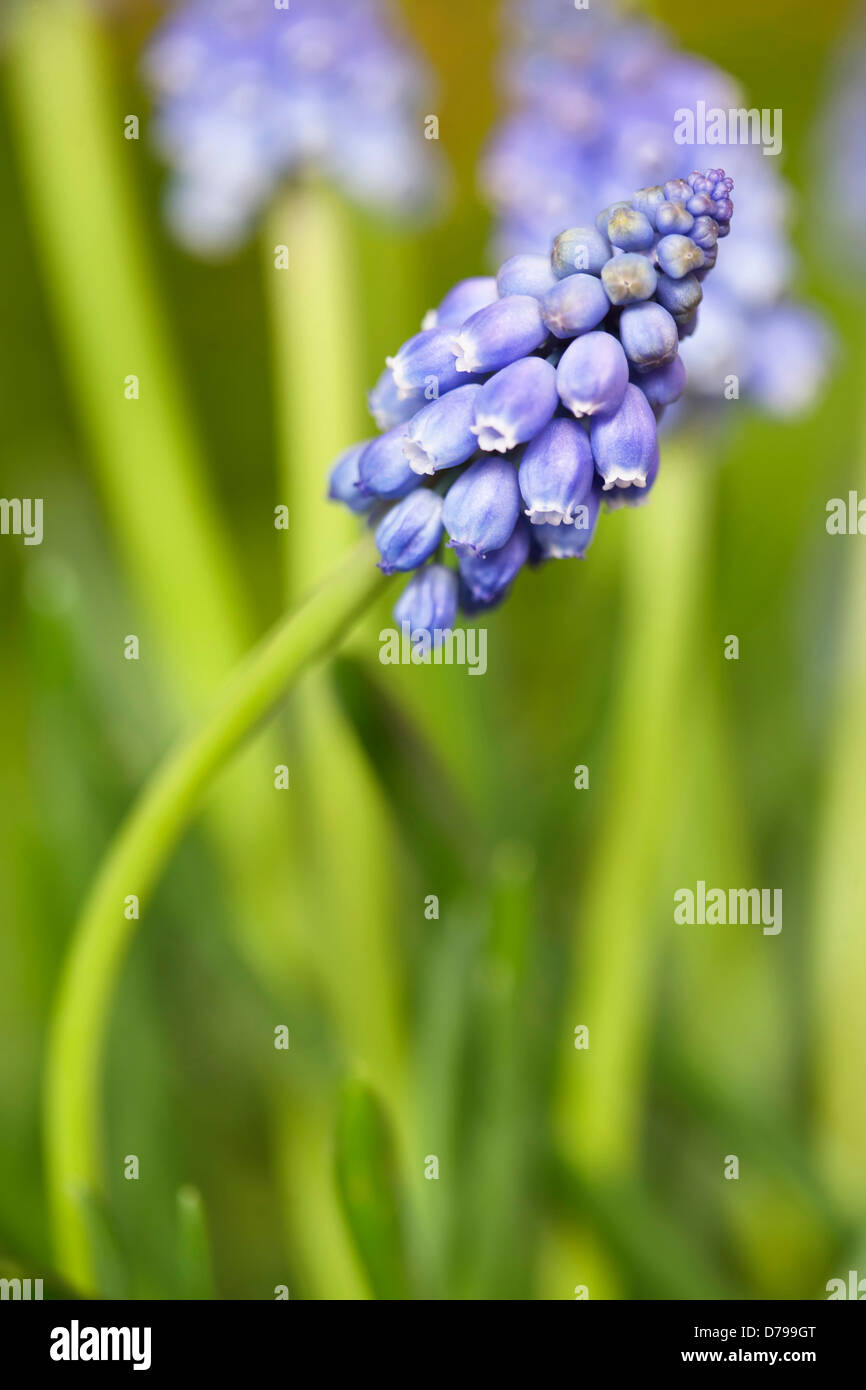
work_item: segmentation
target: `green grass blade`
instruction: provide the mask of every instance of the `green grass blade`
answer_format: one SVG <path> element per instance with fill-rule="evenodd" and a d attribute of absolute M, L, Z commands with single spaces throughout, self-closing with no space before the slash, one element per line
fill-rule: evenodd
<path fill-rule="evenodd" d="M 499 846 L 493 858 L 491 885 L 491 922 L 485 950 L 478 997 L 476 1001 L 479 1097 L 474 1116 L 475 1137 L 471 1197 L 464 1218 L 468 1231 L 463 1233 L 470 1269 L 465 1296 L 483 1299 L 504 1299 L 525 1297 L 529 1271 L 530 1167 L 533 1112 L 530 1073 L 532 1029 L 527 1014 L 528 978 L 533 917 L 534 857 L 529 847 L 515 842 Z"/>
<path fill-rule="evenodd" d="M 213 1300 L 216 1296 L 210 1244 L 203 1202 L 199 1192 L 195 1187 L 187 1186 L 177 1192 L 178 1254 L 178 1297 L 185 1300 Z"/>
<path fill-rule="evenodd" d="M 337 1180 L 346 1220 L 375 1298 L 381 1300 L 406 1300 L 409 1296 L 409 1279 L 405 1246 L 396 1148 L 385 1111 L 373 1090 L 364 1082 L 356 1080 L 345 1084 L 339 1103 L 336 1145 Z"/>

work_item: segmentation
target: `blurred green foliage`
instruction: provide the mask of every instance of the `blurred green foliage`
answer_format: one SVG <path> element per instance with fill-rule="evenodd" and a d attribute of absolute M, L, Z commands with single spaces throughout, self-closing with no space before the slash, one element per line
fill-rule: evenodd
<path fill-rule="evenodd" d="M 826 309 L 839 339 L 835 366 L 819 408 L 795 423 L 768 422 L 742 406 L 703 428 L 690 457 L 700 476 L 701 515 L 689 599 L 696 613 L 688 652 L 653 656 L 688 663 L 656 728 L 622 705 L 636 627 L 676 640 L 628 569 L 638 525 L 650 569 L 672 515 L 661 486 L 646 512 L 607 517 L 587 562 L 525 575 L 506 607 L 490 616 L 490 671 L 378 667 L 376 632 L 388 617 L 386 600 L 327 680 L 388 804 L 396 843 L 389 865 L 409 1030 L 405 1114 L 387 1114 L 377 1093 L 352 1082 L 354 1036 L 316 975 L 263 979 L 237 950 L 237 912 L 215 844 L 197 825 L 172 863 L 131 949 L 113 1011 L 104 1091 L 106 1194 L 81 1194 L 101 1250 L 102 1292 L 134 1297 L 272 1297 L 277 1286 L 346 1296 L 567 1297 L 586 1284 L 592 1297 L 822 1297 L 826 1282 L 862 1254 L 865 1192 L 835 1181 L 822 1119 L 821 1024 L 815 1001 L 816 877 L 852 539 L 827 536 L 825 500 L 866 483 L 862 413 L 864 285 L 841 275 L 802 217 L 795 227 L 804 291 Z M 119 819 L 179 724 L 170 669 L 158 657 L 100 488 L 34 238 L 5 72 L 0 113 L 5 330 L 0 336 L 0 471 L 3 495 L 45 498 L 46 542 L 38 549 L 0 538 L 0 883 L 0 1256 L 34 1276 L 53 1268 L 39 1116 L 45 1039 L 58 971 L 82 898 Z M 145 139 L 125 150 L 178 366 L 177 391 L 190 400 L 214 507 L 228 524 L 257 631 L 281 612 L 285 537 L 270 524 L 278 490 L 278 433 L 260 246 L 219 267 L 196 263 L 168 241 L 160 220 L 161 171 Z M 489 224 L 473 187 L 476 158 L 495 111 L 496 3 L 404 0 L 408 21 L 439 75 L 441 136 L 456 173 L 455 198 L 444 224 L 414 232 L 350 212 L 360 267 L 365 379 L 455 278 L 483 268 Z M 720 61 L 785 112 L 786 170 L 808 207 L 815 155 L 810 139 L 844 12 L 841 3 L 693 6 L 675 0 L 655 7 L 688 45 Z M 632 962 L 640 1005 L 639 1050 L 611 1102 L 636 1116 L 624 1163 L 566 1161 L 556 1118 L 588 943 L 603 997 L 619 950 Z M 673 937 L 671 889 L 706 882 L 784 886 L 786 923 L 780 936 Z M 679 751 L 651 775 L 639 824 L 661 821 L 637 899 L 589 890 L 600 855 L 608 885 L 630 864 L 629 769 L 645 744 Z M 117 116 L 147 109 L 135 65 L 155 8 L 139 2 L 107 23 Z M 306 903 L 322 961 L 352 929 L 352 880 L 333 896 L 348 922 Z M 347 849 L 333 842 L 316 872 L 340 881 Z M 862 1107 L 862 1060 L 851 1043 L 849 1097 Z M 598 903 L 625 903 L 637 920 L 590 919 Z M 154 654 L 135 664 L 121 660 L 128 631 Z M 353 1019 L 388 1002 L 357 995 L 344 1006 Z M 291 1026 L 292 1048 L 274 1051 L 274 1022 Z M 740 661 L 722 660 L 725 634 L 740 636 Z M 622 823 L 604 795 L 616 770 Z M 740 1181 L 722 1179 L 727 1154 L 740 1156 Z M 591 768 L 589 791 L 574 789 L 575 764 Z M 139 1155 L 141 1179 L 123 1178 L 127 1154 Z M 427 1155 L 439 1156 L 439 1180 L 423 1177 Z M 439 917 L 424 917 L 427 895 L 438 897 Z M 279 735 L 291 749 L 291 707 Z M 250 855 L 249 882 L 268 870 Z M 296 1212 L 309 1205 L 312 1241 Z"/>

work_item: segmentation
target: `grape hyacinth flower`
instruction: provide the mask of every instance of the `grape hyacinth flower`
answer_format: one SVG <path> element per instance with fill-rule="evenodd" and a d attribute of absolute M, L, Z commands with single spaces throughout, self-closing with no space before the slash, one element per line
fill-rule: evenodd
<path fill-rule="evenodd" d="M 442 532 L 443 499 L 436 493 L 420 487 L 411 492 L 385 514 L 376 531 L 376 543 L 381 555 L 380 567 L 386 574 L 417 569 L 434 551 L 438 545 Z"/>
<path fill-rule="evenodd" d="M 790 414 L 809 405 L 819 394 L 829 360 L 829 334 L 819 318 L 791 297 L 795 263 L 788 232 L 789 194 L 775 158 L 767 158 L 758 144 L 726 144 L 717 154 L 737 183 L 738 227 L 734 245 L 720 259 L 720 270 L 706 281 L 721 232 L 705 203 L 710 191 L 699 185 L 682 195 L 695 150 L 676 142 L 675 112 L 704 106 L 726 111 L 744 106 L 735 80 L 709 62 L 679 50 L 668 32 L 653 22 L 621 14 L 615 0 L 597 0 L 581 9 L 568 0 L 509 0 L 509 38 L 502 68 L 508 111 L 483 156 L 480 182 L 497 216 L 496 257 L 527 260 L 554 247 L 555 274 L 600 273 L 612 301 L 624 305 L 653 298 L 677 320 L 691 406 L 723 398 L 727 377 L 737 376 L 740 393 L 773 413 Z M 791 371 L 774 352 L 783 333 L 790 333 Z M 687 318 L 701 300 L 701 332 L 693 335 Z M 851 160 L 844 160 L 847 184 L 858 189 L 862 181 L 850 176 Z M 830 150 L 856 149 L 855 141 L 827 143 Z M 629 186 L 640 190 L 629 202 L 616 201 Z M 654 244 L 656 256 L 643 255 Z"/>
<path fill-rule="evenodd" d="M 244 241 L 256 217 L 283 182 L 313 172 L 362 204 L 407 216 L 431 206 L 443 178 L 434 142 L 426 141 L 418 103 L 426 85 L 423 70 L 395 24 L 394 11 L 382 0 L 292 0 L 289 6 L 269 0 L 186 0 L 158 28 L 145 57 L 145 75 L 155 95 L 156 136 L 162 154 L 175 171 L 168 197 L 168 218 L 177 236 L 190 249 L 202 255 L 229 253 Z"/>
<path fill-rule="evenodd" d="M 394 609 L 394 616 L 398 624 L 409 624 L 410 638 L 412 633 L 426 633 L 440 642 L 444 634 L 452 629 L 457 619 L 458 607 L 458 580 L 455 571 L 440 564 L 430 564 L 419 569 L 404 591 Z"/>
<path fill-rule="evenodd" d="M 416 571 L 394 613 L 416 633 L 450 628 L 458 607 L 471 616 L 503 600 L 524 566 L 541 560 L 583 557 L 593 537 L 602 503 L 634 505 L 650 492 L 659 470 L 658 421 L 686 388 L 686 368 L 679 354 L 681 340 L 695 331 L 698 313 L 692 284 L 701 286 L 714 270 L 718 242 L 725 246 L 733 215 L 732 180 L 719 168 L 646 189 L 608 209 L 589 227 L 561 231 L 544 265 L 536 254 L 509 258 L 495 277 L 460 281 L 420 330 L 393 355 L 370 397 L 371 412 L 384 433 L 341 454 L 332 469 L 329 496 L 356 511 L 371 511 L 383 572 Z M 678 277 L 655 273 L 661 244 L 673 237 L 690 243 L 676 248 Z M 611 271 L 632 260 L 645 265 L 627 270 L 628 284 L 654 287 L 638 298 L 622 298 L 623 277 Z M 667 210 L 688 207 L 700 241 L 686 233 L 658 229 L 686 223 Z M 683 284 L 690 290 L 679 299 L 668 287 Z M 425 399 L 432 381 L 435 398 Z"/>

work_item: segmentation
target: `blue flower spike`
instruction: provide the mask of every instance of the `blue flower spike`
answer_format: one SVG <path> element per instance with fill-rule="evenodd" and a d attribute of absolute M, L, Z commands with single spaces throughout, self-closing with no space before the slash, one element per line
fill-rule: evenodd
<path fill-rule="evenodd" d="M 511 459 L 497 457 L 475 461 L 454 483 L 446 496 L 442 514 L 443 523 L 450 536 L 448 546 L 460 555 L 471 554 L 482 558 L 502 547 L 512 534 L 520 513 L 520 495 L 516 470 Z"/>
<path fill-rule="evenodd" d="M 585 501 L 594 480 L 594 463 L 588 435 L 577 421 L 563 418 L 554 420 L 532 440 L 525 451 L 518 470 L 518 479 L 527 517 L 532 524 L 573 525 L 577 506 Z"/>
<path fill-rule="evenodd" d="M 597 276 L 612 254 L 612 248 L 604 233 L 595 227 L 575 227 L 565 231 L 555 238 L 551 260 L 553 272 L 559 279 L 580 272 L 588 272 Z"/>
<path fill-rule="evenodd" d="M 596 469 L 601 477 L 605 491 L 617 486 L 645 486 L 649 472 L 658 456 L 658 447 L 656 421 L 651 406 L 638 386 L 631 384 L 626 389 L 621 406 L 611 415 L 593 417 L 590 424 L 590 441 Z"/>
<path fill-rule="evenodd" d="M 421 328 L 427 330 L 435 328 L 457 330 L 473 314 L 497 300 L 499 294 L 496 277 L 471 277 L 458 282 L 445 296 L 438 306 L 426 315 Z"/>
<path fill-rule="evenodd" d="M 439 544 L 442 533 L 443 499 L 436 493 L 421 487 L 415 489 L 388 511 L 377 528 L 375 538 L 381 556 L 380 567 L 386 574 L 414 570 L 431 556 Z"/>
<path fill-rule="evenodd" d="M 425 406 L 414 417 L 402 442 L 402 448 L 412 470 L 418 474 L 431 474 L 466 462 L 477 449 L 477 441 L 473 430 L 477 398 L 483 387 L 476 384 L 468 384 L 454 389 Z"/>
<path fill-rule="evenodd" d="M 653 489 L 659 469 L 658 420 L 686 389 L 686 368 L 679 354 L 680 340 L 699 330 L 703 285 L 730 226 L 732 181 L 719 169 L 645 188 L 600 214 L 595 227 L 571 227 L 554 240 L 551 256 L 516 253 L 492 276 L 460 281 L 392 357 L 370 396 L 371 411 L 384 433 L 341 454 L 330 473 L 330 496 L 358 513 L 372 510 L 383 572 L 416 572 L 394 609 L 397 620 L 434 641 L 453 625 L 459 608 L 467 617 L 487 612 L 504 599 L 523 569 L 536 561 L 583 557 L 595 534 L 603 500 L 608 510 L 639 505 Z"/>
<path fill-rule="evenodd" d="M 583 332 L 590 331 L 598 326 L 610 311 L 611 304 L 603 284 L 595 277 L 587 273 L 579 272 L 558 281 L 545 295 L 541 303 L 543 319 L 552 334 L 559 339 L 570 339 Z"/>
<path fill-rule="evenodd" d="M 415 573 L 394 608 L 394 617 L 399 625 L 409 624 L 410 640 L 413 634 L 429 634 L 435 646 L 441 644 L 445 634 L 453 629 L 458 615 L 458 580 L 456 571 L 441 564 L 426 564 Z"/>
<path fill-rule="evenodd" d="M 557 369 L 557 389 L 562 402 L 576 418 L 601 413 L 609 413 L 617 409 L 622 400 L 629 377 L 628 360 L 619 339 L 611 334 L 603 332 L 591 332 L 579 337 L 568 346 L 560 359 Z"/>
<path fill-rule="evenodd" d="M 409 427 L 407 422 L 393 427 L 367 444 L 360 455 L 357 466 L 358 476 L 356 486 L 364 498 L 398 499 L 417 485 L 417 478 L 406 457 L 403 446 Z"/>
<path fill-rule="evenodd" d="M 506 594 L 515 579 L 529 558 L 530 544 L 529 529 L 519 519 L 510 537 L 502 547 L 482 557 L 471 553 L 464 554 L 459 560 L 459 571 L 462 585 L 476 604 L 487 605 L 493 604 Z"/>
<path fill-rule="evenodd" d="M 499 370 L 541 347 L 547 341 L 548 333 L 538 301 L 530 295 L 509 295 L 473 314 L 463 325 L 451 341 L 452 360 L 458 373 L 487 373 Z"/>
<path fill-rule="evenodd" d="M 474 403 L 474 423 L 471 429 L 483 451 L 505 453 L 530 440 L 551 420 L 559 404 L 556 369 L 547 360 L 537 357 L 526 357 L 500 370 L 479 388 Z"/>

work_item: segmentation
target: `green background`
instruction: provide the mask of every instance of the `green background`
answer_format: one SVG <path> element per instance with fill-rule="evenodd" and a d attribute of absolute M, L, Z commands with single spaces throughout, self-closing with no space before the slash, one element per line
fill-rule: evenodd
<path fill-rule="evenodd" d="M 317 1297 L 573 1298 L 581 1285 L 594 1297 L 824 1297 L 827 1280 L 866 1266 L 864 1070 L 866 751 L 866 540 L 826 534 L 825 502 L 866 484 L 862 414 L 864 285 L 854 256 L 819 228 L 816 128 L 846 7 L 737 3 L 655 7 L 684 43 L 736 73 L 754 105 L 784 109 L 785 173 L 797 190 L 798 290 L 827 313 L 838 339 L 831 373 L 817 408 L 792 423 L 761 418 L 746 402 L 724 403 L 677 441 L 650 507 L 604 518 L 587 561 L 524 575 L 506 606 L 488 616 L 489 673 L 379 666 L 377 630 L 388 622 L 387 598 L 333 666 L 303 686 L 244 761 L 248 780 L 218 787 L 143 912 L 112 1008 L 102 1102 L 105 1188 L 80 1197 L 91 1208 L 100 1292 L 125 1297 Z M 12 16 L 2 61 L 0 258 L 5 269 L 0 359 L 2 495 L 45 498 L 45 544 L 0 537 L 0 898 L 0 1259 L 62 1290 L 46 1192 L 42 1113 L 47 1031 L 63 956 L 101 855 L 143 781 L 230 660 L 207 623 L 224 596 L 205 592 L 195 539 L 174 524 L 159 484 L 164 426 L 122 398 L 130 315 L 165 320 L 162 390 L 175 401 L 166 430 L 188 417 L 217 519 L 249 607 L 248 632 L 263 632 L 284 608 L 283 571 L 317 542 L 295 505 L 289 533 L 275 531 L 281 429 L 310 441 L 296 468 L 317 488 L 330 460 L 329 433 L 353 422 L 344 399 L 318 437 L 271 348 L 265 238 L 223 265 L 198 264 L 169 241 L 159 215 L 165 174 L 150 149 L 138 58 L 155 13 L 147 3 L 115 8 L 101 35 L 113 165 L 89 141 L 77 99 L 54 90 L 38 149 L 62 171 L 44 201 Z M 491 223 L 474 187 L 477 156 L 496 113 L 497 5 L 404 0 L 407 20 L 436 74 L 442 147 L 455 173 L 450 213 L 430 228 L 396 228 L 350 209 L 329 209 L 340 265 L 306 364 L 320 384 L 321 419 L 340 380 L 330 367 L 353 322 L 363 384 L 456 278 L 483 271 Z M 784 929 L 674 926 L 671 894 L 702 879 L 710 885 L 783 888 Z M 114 272 L 89 234 L 94 224 L 147 269 L 132 307 L 106 289 Z M 141 231 L 111 226 L 87 179 L 127 184 Z M 239 799 L 248 793 L 272 820 L 270 841 L 259 843 Z M 148 589 L 132 537 L 158 558 Z M 123 142 L 122 118 L 139 112 L 143 139 Z M 275 763 L 291 767 L 290 790 L 273 790 Z M 128 633 L 141 636 L 141 660 L 122 659 Z M 590 1025 L 590 1050 L 572 1048 L 574 1026 Z M 727 635 L 739 637 L 739 661 L 723 659 Z M 139 1180 L 123 1179 L 128 1154 L 140 1158 Z M 292 1033 L 288 1052 L 272 1045 L 279 1024 Z M 576 765 L 589 766 L 589 789 L 574 789 Z M 175 649 L 160 624 L 173 604 Z"/>

